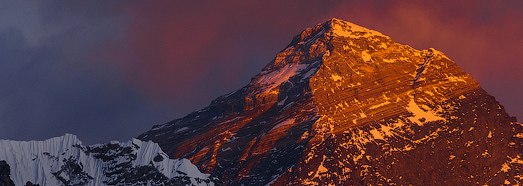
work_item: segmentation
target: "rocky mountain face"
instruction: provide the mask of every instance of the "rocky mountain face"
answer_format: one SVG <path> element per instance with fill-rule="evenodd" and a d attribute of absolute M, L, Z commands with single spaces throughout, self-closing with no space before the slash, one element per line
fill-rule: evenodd
<path fill-rule="evenodd" d="M 125 143 L 113 142 L 88 146 L 84 146 L 75 135 L 65 134 L 67 135 L 42 141 L 20 141 L 0 140 L 0 166 L 0 185 L 56 185 L 183 185 L 214 185 L 213 180 L 208 174 L 203 174 L 188 159 L 170 159 L 160 148 L 157 144 L 134 139 Z"/>
<path fill-rule="evenodd" d="M 342 20 L 332 19 L 326 22 L 304 30 L 263 69 L 248 85 L 237 91 L 217 98 L 208 107 L 167 123 L 155 126 L 137 138 L 156 142 L 171 158 L 187 158 L 203 171 L 219 178 L 223 185 L 262 185 L 266 184 L 285 185 L 479 185 L 523 184 L 523 125 L 507 114 L 502 106 L 490 95 L 468 74 L 441 52 L 434 49 L 420 50 L 394 42 L 390 37 Z"/>

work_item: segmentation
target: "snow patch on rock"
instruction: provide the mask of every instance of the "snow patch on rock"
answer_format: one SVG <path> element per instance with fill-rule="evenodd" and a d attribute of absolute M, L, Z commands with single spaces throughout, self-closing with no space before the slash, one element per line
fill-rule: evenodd
<path fill-rule="evenodd" d="M 273 89 L 277 87 L 284 82 L 288 80 L 292 77 L 296 75 L 300 72 L 305 69 L 310 65 L 308 64 L 289 64 L 277 70 L 262 73 L 255 81 L 255 84 L 261 86 L 265 92 Z"/>
<path fill-rule="evenodd" d="M 426 111 L 421 108 L 418 105 L 414 100 L 415 99 L 411 99 L 406 108 L 409 112 L 413 114 L 413 116 L 408 118 L 411 122 L 418 124 L 420 126 L 424 125 L 424 123 L 429 122 L 444 120 L 446 119 L 439 116 L 434 112 L 430 110 Z"/>

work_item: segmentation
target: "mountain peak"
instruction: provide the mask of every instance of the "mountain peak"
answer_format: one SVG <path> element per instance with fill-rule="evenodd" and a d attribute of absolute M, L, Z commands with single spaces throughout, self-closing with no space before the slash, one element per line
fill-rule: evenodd
<path fill-rule="evenodd" d="M 341 37 L 347 39 L 376 39 L 376 37 L 381 37 L 387 39 L 391 38 L 377 31 L 366 28 L 350 22 L 335 18 L 331 18 L 331 19 L 312 27 L 307 28 L 297 35 L 293 40 L 288 46 L 292 46 L 299 43 L 304 44 L 309 44 L 313 42 L 318 39 L 323 38 L 329 41 L 334 37 Z"/>
<path fill-rule="evenodd" d="M 419 79 L 425 79 L 425 74 L 438 71 L 433 71 L 431 61 L 440 61 L 444 58 L 444 63 L 454 63 L 441 52 L 431 48 L 427 50 L 417 50 L 409 46 L 396 43 L 389 37 L 379 32 L 342 20 L 336 18 L 332 18 L 327 21 L 312 27 L 306 29 L 296 36 L 288 46 L 277 54 L 273 61 L 266 66 L 260 74 L 256 75 L 248 86 L 251 91 L 248 95 L 266 94 L 264 93 L 278 94 L 278 89 L 281 84 L 285 82 L 289 82 L 291 78 L 300 76 L 303 80 L 307 80 L 316 75 L 319 69 L 328 68 L 320 73 L 325 77 L 340 77 L 348 75 L 353 78 L 360 76 L 372 75 L 381 72 L 380 68 L 389 67 L 397 68 L 403 65 L 403 73 L 412 74 L 413 78 L 401 83 L 415 85 Z M 342 66 L 348 66 L 350 70 L 341 76 L 341 72 L 333 71 L 332 67 L 340 68 Z M 470 77 L 469 81 L 474 82 Z M 437 64 L 435 68 L 440 68 Z"/>
<path fill-rule="evenodd" d="M 523 127 L 508 115 L 500 104 L 491 96 L 468 74 L 442 53 L 434 49 L 420 50 L 394 42 L 391 38 L 380 33 L 345 21 L 333 18 L 328 21 L 306 29 L 299 34 L 246 86 L 239 90 L 216 99 L 207 108 L 156 127 L 137 138 L 157 142 L 173 158 L 187 158 L 201 168 L 231 185 L 263 185 L 270 183 L 281 185 L 449 185 L 522 183 L 515 174 L 523 168 L 521 150 L 523 143 L 519 138 Z M 419 163 L 432 169 L 422 171 Z"/>
<path fill-rule="evenodd" d="M 374 36 L 384 37 L 389 38 L 389 37 L 384 35 L 381 33 L 358 25 L 350 22 L 335 18 L 330 18 L 327 22 L 323 23 L 328 29 L 328 31 L 334 34 L 334 36 L 339 36 L 353 38 L 358 38 L 362 37 L 366 38 Z"/>

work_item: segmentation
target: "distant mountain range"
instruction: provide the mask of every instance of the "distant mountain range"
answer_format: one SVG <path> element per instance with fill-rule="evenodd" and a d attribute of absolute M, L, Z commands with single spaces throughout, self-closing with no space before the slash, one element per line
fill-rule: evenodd
<path fill-rule="evenodd" d="M 188 159 L 171 159 L 162 151 L 158 145 L 152 142 L 146 142 L 135 139 L 125 143 L 113 142 L 88 146 L 84 146 L 76 136 L 70 134 L 49 139 L 44 141 L 20 141 L 0 140 L 0 185 L 30 185 L 34 184 L 43 185 L 214 185 L 208 174 L 202 174 Z"/>

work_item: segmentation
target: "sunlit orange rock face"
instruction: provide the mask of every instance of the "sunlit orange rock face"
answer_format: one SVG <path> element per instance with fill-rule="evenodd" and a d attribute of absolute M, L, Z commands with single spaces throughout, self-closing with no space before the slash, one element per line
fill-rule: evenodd
<path fill-rule="evenodd" d="M 383 34 L 337 19 L 332 19 L 326 22 L 305 30 L 294 38 L 286 48 L 242 89 L 214 100 L 208 107 L 162 125 L 158 125 L 138 137 L 143 140 L 153 140 L 174 158 L 188 158 L 202 170 L 219 178 L 224 185 L 262 185 L 266 184 L 281 185 L 434 185 L 523 184 L 523 125 L 508 115 L 497 101 L 480 87 L 478 83 L 441 52 L 434 49 L 418 50 L 395 42 Z"/>

